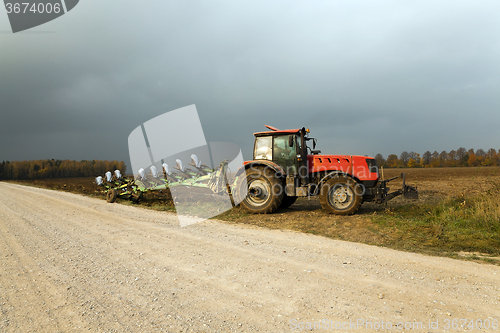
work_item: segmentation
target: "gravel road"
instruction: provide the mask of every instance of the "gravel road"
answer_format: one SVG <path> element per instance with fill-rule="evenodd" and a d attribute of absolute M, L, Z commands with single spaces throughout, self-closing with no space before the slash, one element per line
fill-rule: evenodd
<path fill-rule="evenodd" d="M 379 331 L 410 331 L 441 332 L 455 320 L 468 319 L 467 324 L 473 319 L 476 329 L 480 321 L 493 327 L 500 319 L 500 267 L 409 253 L 293 232 L 263 229 L 241 225 L 230 225 L 211 220 L 180 228 L 174 214 L 147 210 L 76 195 L 0 182 L 0 332 L 57 332 L 80 331 L 103 332 L 290 332 L 316 325 L 316 331 L 321 320 L 323 328 L 341 328 L 360 332 L 383 326 Z M 397 330 L 406 324 L 406 330 Z M 430 329 L 429 320 L 435 324 Z"/>

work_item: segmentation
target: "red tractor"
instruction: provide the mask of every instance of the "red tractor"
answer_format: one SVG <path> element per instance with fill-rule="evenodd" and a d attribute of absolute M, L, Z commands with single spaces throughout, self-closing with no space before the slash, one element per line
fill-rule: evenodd
<path fill-rule="evenodd" d="M 418 199 L 418 193 L 415 187 L 405 185 L 405 177 L 402 172 L 403 184 L 402 188 L 390 193 L 386 183 L 399 177 L 380 181 L 375 159 L 370 157 L 350 155 L 320 155 L 321 151 L 316 150 L 316 139 L 309 137 L 309 128 L 282 130 L 266 125 L 270 131 L 254 133 L 255 140 L 253 160 L 245 162 L 239 173 L 246 172 L 246 177 L 236 178 L 236 189 L 245 189 L 235 191 L 236 199 L 246 211 L 253 213 L 271 213 L 280 208 L 286 208 L 292 205 L 299 197 L 314 196 L 319 195 L 320 202 L 323 208 L 332 213 L 342 215 L 354 214 L 363 202 L 384 203 L 393 198 L 402 194 L 409 199 Z M 312 140 L 312 148 L 307 145 Z"/>

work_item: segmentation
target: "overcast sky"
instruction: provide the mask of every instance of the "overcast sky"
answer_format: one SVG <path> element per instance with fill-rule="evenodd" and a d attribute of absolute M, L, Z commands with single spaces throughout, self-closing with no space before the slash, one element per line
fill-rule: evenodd
<path fill-rule="evenodd" d="M 500 1 L 272 1 L 177 1 L 83 0 L 70 12 L 55 20 L 24 32 L 12 34 L 5 9 L 0 7 L 0 160 L 59 159 L 118 159 L 129 163 L 127 141 L 130 132 L 145 121 L 171 110 L 193 104 L 197 106 L 207 141 L 230 141 L 242 146 L 245 159 L 250 159 L 254 132 L 265 130 L 264 123 L 280 128 L 309 127 L 323 153 L 383 155 L 405 151 L 449 151 L 462 146 L 466 148 L 500 149 Z"/>

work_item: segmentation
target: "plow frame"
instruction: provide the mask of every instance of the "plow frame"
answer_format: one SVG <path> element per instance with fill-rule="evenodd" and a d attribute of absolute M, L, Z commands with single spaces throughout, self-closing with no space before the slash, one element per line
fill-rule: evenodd
<path fill-rule="evenodd" d="M 123 176 L 111 175 L 110 171 L 105 175 L 96 178 L 96 184 L 105 188 L 106 197 L 108 202 L 113 203 L 118 198 L 138 203 L 145 193 L 165 190 L 182 186 L 187 188 L 191 187 L 206 188 L 210 190 L 215 194 L 228 193 L 234 206 L 234 202 L 231 195 L 231 186 L 228 180 L 227 174 L 228 168 L 228 162 L 225 160 L 220 163 L 219 168 L 214 170 L 205 165 L 201 165 L 194 163 L 189 164 L 190 168 L 183 168 L 180 162 L 175 172 L 170 172 L 168 168 L 163 167 L 162 177 L 158 175 L 155 178 L 153 174 L 139 175 L 134 178 Z"/>

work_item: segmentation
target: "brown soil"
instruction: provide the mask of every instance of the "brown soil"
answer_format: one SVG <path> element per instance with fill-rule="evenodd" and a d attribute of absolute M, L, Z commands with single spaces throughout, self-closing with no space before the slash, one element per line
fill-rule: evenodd
<path fill-rule="evenodd" d="M 385 169 L 384 172 L 385 179 L 397 176 L 403 171 L 406 175 L 407 184 L 418 186 L 419 192 L 425 201 L 437 199 L 448 196 L 456 197 L 462 195 L 472 195 L 484 192 L 489 188 L 492 179 L 500 177 L 500 167 L 458 167 L 456 168 L 438 168 L 416 169 Z"/>
<path fill-rule="evenodd" d="M 57 190 L 75 193 L 80 194 L 105 198 L 105 196 L 103 188 L 96 185 L 94 182 L 95 177 L 81 177 L 77 178 L 63 178 L 47 179 L 31 180 L 11 181 L 13 182 L 38 187 Z"/>

